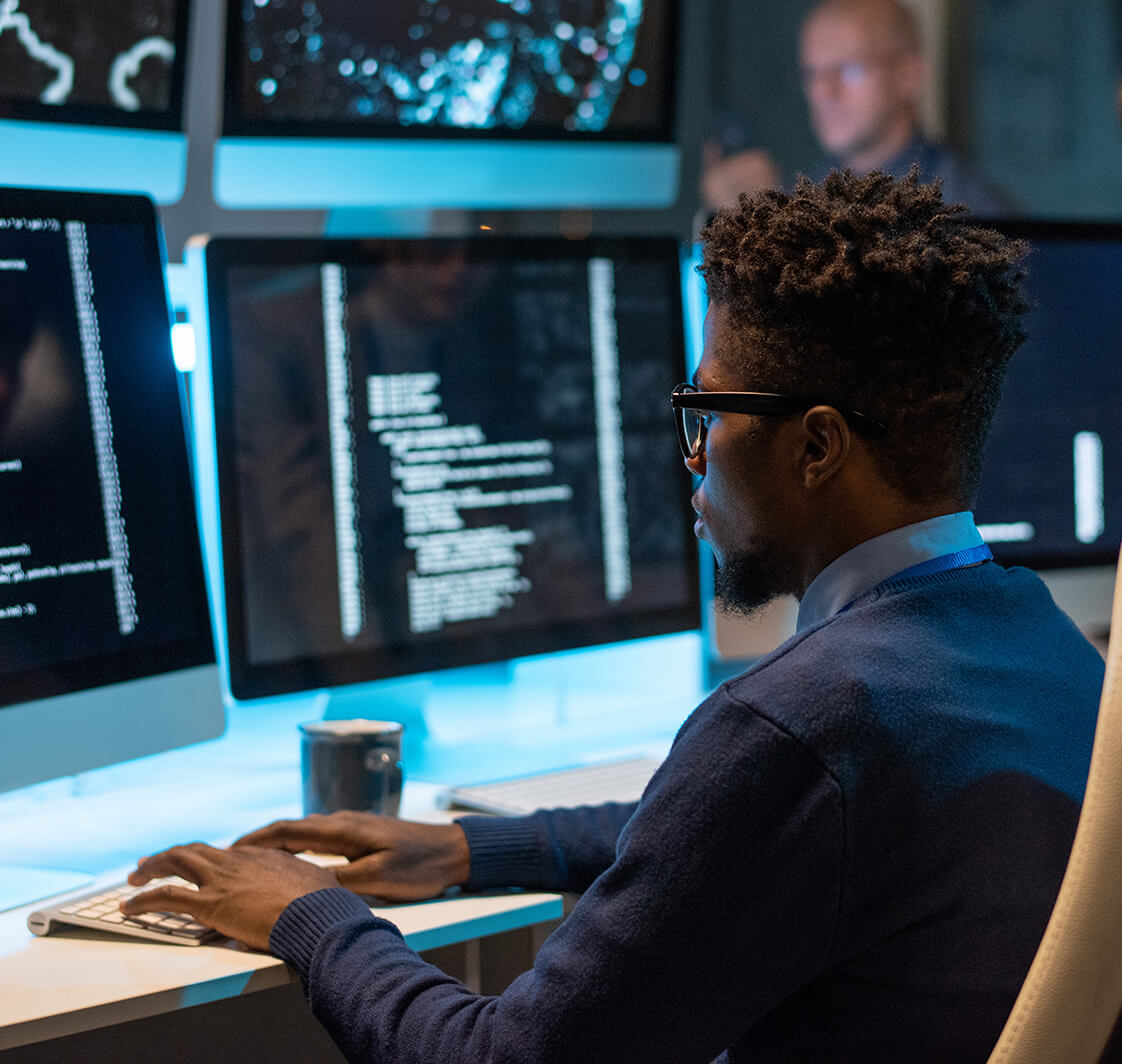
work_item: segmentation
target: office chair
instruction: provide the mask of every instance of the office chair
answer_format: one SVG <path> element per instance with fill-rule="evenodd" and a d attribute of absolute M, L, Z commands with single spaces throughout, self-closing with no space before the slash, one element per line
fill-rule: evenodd
<path fill-rule="evenodd" d="M 989 1059 L 991 1064 L 1094 1064 L 1100 1060 L 1122 1006 L 1122 556 L 1116 574 L 1106 671 L 1085 797 L 1074 843 L 1057 900 L 1036 956 L 998 1042 Z"/>

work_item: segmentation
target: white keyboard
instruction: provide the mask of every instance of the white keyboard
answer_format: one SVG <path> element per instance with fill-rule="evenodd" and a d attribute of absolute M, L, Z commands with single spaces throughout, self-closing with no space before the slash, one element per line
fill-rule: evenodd
<path fill-rule="evenodd" d="M 193 887 L 190 883 L 177 877 L 152 880 L 143 887 L 134 887 L 126 883 L 103 887 L 79 896 L 66 899 L 31 913 L 27 921 L 28 927 L 35 935 L 48 935 L 60 927 L 74 926 L 112 932 L 170 944 L 196 946 L 222 936 L 199 923 L 186 914 L 165 912 L 126 916 L 119 911 L 119 902 L 129 896 L 165 884 Z"/>
<path fill-rule="evenodd" d="M 645 787 L 661 762 L 653 758 L 630 758 L 621 760 L 597 763 L 488 783 L 449 788 L 438 797 L 438 804 L 444 809 L 462 809 L 508 816 L 524 815 L 539 809 L 564 808 L 613 802 L 634 802 L 640 798 Z"/>

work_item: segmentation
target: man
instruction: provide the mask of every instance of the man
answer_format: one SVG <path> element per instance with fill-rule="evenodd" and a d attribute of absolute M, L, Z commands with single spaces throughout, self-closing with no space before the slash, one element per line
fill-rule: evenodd
<path fill-rule="evenodd" d="M 981 179 L 965 163 L 945 147 L 926 138 L 920 129 L 919 100 L 930 76 L 913 13 L 899 0 L 824 0 L 813 8 L 802 25 L 799 47 L 801 73 L 813 132 L 827 156 L 811 174 L 818 179 L 834 167 L 849 168 L 862 175 L 877 168 L 901 178 L 915 162 L 924 180 L 942 179 L 947 202 L 961 202 L 981 217 L 1009 214 L 1010 200 Z M 702 198 L 707 208 L 732 205 L 741 191 L 750 192 L 779 183 L 779 171 L 767 152 L 758 146 L 726 155 L 712 141 L 703 148 Z"/>
<path fill-rule="evenodd" d="M 314 1012 L 351 1061 L 732 1063 L 743 1061 L 983 1061 L 995 1041 L 1040 940 L 1073 840 L 1101 685 L 1103 660 L 1052 602 L 1038 578 L 991 562 L 967 511 L 1006 362 L 1023 339 L 1022 246 L 968 224 L 915 176 L 833 174 L 820 187 L 801 180 L 793 194 L 767 190 L 719 214 L 706 230 L 703 269 L 711 299 L 705 349 L 694 383 L 674 390 L 686 462 L 699 481 L 693 498 L 698 534 L 712 545 L 720 567 L 720 594 L 732 608 L 750 609 L 783 592 L 801 597 L 796 636 L 708 697 L 684 724 L 665 762 L 638 804 L 535 813 L 526 818 L 465 817 L 457 825 L 420 826 L 354 813 L 277 823 L 243 838 L 231 851 L 193 845 L 142 860 L 132 882 L 177 872 L 201 886 L 142 892 L 126 912 L 179 909 L 296 966 Z M 312 850 L 342 853 L 352 861 L 334 872 L 342 886 L 392 900 L 432 897 L 452 885 L 482 888 L 500 884 L 584 892 L 572 913 L 501 997 L 477 997 L 408 950 L 393 926 L 339 886 L 332 874 L 281 852 Z"/>

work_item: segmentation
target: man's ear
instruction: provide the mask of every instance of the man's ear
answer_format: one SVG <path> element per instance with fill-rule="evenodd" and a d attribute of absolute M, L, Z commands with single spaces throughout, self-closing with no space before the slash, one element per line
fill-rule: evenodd
<path fill-rule="evenodd" d="M 839 473 L 850 457 L 852 446 L 852 432 L 844 417 L 833 406 L 819 405 L 810 409 L 804 414 L 802 424 L 802 449 L 800 471 L 803 484 L 808 490 L 814 490 L 823 486 Z"/>

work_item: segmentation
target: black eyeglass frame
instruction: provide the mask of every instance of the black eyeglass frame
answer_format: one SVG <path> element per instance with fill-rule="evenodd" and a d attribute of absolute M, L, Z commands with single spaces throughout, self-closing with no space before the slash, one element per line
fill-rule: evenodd
<path fill-rule="evenodd" d="M 786 416 L 820 405 L 833 406 L 857 430 L 872 438 L 883 438 L 889 430 L 880 422 L 862 413 L 823 401 L 776 393 L 731 391 L 702 392 L 690 383 L 682 383 L 675 387 L 670 397 L 671 405 L 680 413 L 686 410 L 705 410 L 768 416 Z M 687 461 L 697 457 L 704 443 L 706 428 L 705 421 L 699 420 L 696 439 L 691 441 L 682 416 L 677 416 L 676 423 L 679 442 L 684 457 Z"/>

